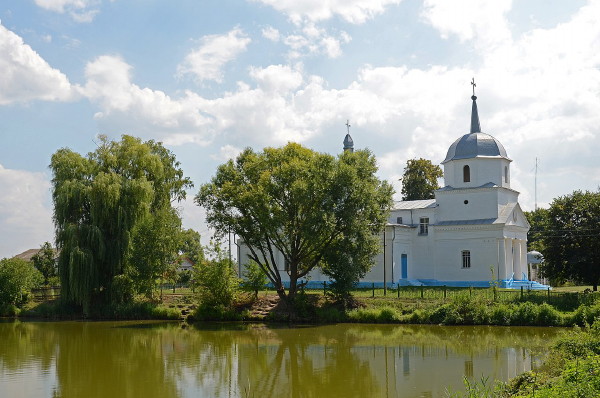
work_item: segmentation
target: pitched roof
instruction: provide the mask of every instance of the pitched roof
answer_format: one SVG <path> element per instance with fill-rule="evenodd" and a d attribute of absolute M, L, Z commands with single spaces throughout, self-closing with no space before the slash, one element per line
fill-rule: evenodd
<path fill-rule="evenodd" d="M 436 199 L 428 199 L 426 200 L 402 201 L 396 202 L 394 206 L 393 210 L 400 210 L 421 209 L 432 208 L 436 207 Z"/>
<path fill-rule="evenodd" d="M 26 251 L 16 255 L 12 258 L 18 258 L 27 261 L 31 261 L 33 256 L 40 252 L 41 249 L 28 249 Z"/>

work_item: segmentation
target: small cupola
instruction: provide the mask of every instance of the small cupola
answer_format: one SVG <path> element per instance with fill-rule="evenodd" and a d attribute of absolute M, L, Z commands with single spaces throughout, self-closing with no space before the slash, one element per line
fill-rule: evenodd
<path fill-rule="evenodd" d="M 348 151 L 353 153 L 354 149 L 354 145 L 353 140 L 349 133 L 349 129 L 351 125 L 350 126 L 349 121 L 348 119 L 346 124 L 347 128 L 347 133 L 343 142 L 343 148 L 344 152 Z"/>

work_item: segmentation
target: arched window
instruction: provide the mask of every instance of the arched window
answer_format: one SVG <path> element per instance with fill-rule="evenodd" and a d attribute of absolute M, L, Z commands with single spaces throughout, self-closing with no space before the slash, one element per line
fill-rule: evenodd
<path fill-rule="evenodd" d="M 466 164 L 463 168 L 463 181 L 466 182 L 470 182 L 470 167 L 467 165 Z"/>
<path fill-rule="evenodd" d="M 509 181 L 508 166 L 505 166 L 504 171 L 504 175 L 505 183 L 508 183 Z"/>

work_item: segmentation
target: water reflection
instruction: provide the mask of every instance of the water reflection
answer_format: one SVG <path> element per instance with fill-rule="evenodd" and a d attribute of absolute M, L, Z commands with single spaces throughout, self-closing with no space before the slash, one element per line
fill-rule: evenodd
<path fill-rule="evenodd" d="M 532 368 L 559 329 L 545 328 L 462 327 L 370 325 L 335 325 L 293 328 L 258 325 L 214 325 L 182 329 L 179 324 L 126 322 L 0 322 L 0 397 L 163 397 L 347 397 L 360 396 L 383 397 L 443 397 L 447 387 L 456 390 L 462 389 L 462 377 L 478 378 L 482 375 L 504 380 Z"/>

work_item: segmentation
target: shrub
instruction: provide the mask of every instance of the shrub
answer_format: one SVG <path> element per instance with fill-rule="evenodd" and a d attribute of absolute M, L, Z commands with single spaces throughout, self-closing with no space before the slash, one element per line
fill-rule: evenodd
<path fill-rule="evenodd" d="M 0 260 L 0 304 L 10 304 L 19 307 L 28 301 L 32 289 L 39 286 L 43 283 L 43 276 L 31 263 L 17 258 L 5 259 Z"/>
<path fill-rule="evenodd" d="M 193 284 L 197 292 L 201 306 L 217 308 L 230 308 L 237 296 L 239 287 L 240 281 L 236 274 L 232 263 L 224 254 L 216 244 L 212 250 L 213 254 L 213 259 L 205 259 L 201 263 L 194 266 L 194 277 Z"/>
<path fill-rule="evenodd" d="M 559 326 L 563 324 L 563 316 L 553 307 L 546 303 L 544 303 L 539 307 L 538 318 L 537 324 L 545 326 Z"/>

